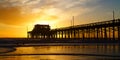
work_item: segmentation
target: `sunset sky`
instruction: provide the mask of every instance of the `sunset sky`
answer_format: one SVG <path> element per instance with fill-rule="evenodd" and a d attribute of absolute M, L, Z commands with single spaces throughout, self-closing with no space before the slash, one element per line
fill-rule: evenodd
<path fill-rule="evenodd" d="M 111 20 L 112 18 L 112 12 L 114 9 L 115 13 L 115 19 L 120 18 L 120 0 L 0 0 L 0 37 L 26 37 L 27 35 L 27 30 L 32 30 L 33 26 L 36 24 L 48 24 L 50 25 L 52 29 L 57 28 L 69 26 L 71 25 L 72 16 L 76 17 L 75 18 L 75 25 L 84 24 L 95 22 L 107 20 Z"/>

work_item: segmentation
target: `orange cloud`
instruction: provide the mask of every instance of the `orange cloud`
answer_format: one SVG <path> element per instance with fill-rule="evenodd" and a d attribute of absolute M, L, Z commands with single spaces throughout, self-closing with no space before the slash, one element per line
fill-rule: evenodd
<path fill-rule="evenodd" d="M 38 14 L 29 14 L 21 15 L 20 11 L 21 12 L 19 9 L 20 8 L 14 7 L 10 8 L 6 8 L 2 9 L 4 8 L 0 9 L 0 22 L 2 23 L 15 25 L 18 24 L 16 25 L 25 23 L 27 22 L 30 22 L 39 17 L 40 16 L 39 12 Z"/>

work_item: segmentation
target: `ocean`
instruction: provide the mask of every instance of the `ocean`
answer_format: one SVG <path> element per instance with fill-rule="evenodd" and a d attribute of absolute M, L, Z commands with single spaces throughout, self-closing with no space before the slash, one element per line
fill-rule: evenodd
<path fill-rule="evenodd" d="M 65 45 L 65 43 L 62 45 L 56 45 L 59 43 L 56 43 L 52 44 L 50 46 L 50 43 L 47 47 L 47 45 L 43 46 L 44 45 L 39 45 L 39 47 L 36 43 L 37 46 L 27 46 L 23 47 L 25 46 L 19 47 L 0 47 L 0 60 L 115 60 L 120 59 L 120 45 L 118 44 L 82 44 L 76 43 L 78 44 L 72 43 L 74 44 L 70 43 L 66 43 Z M 35 45 L 34 43 L 33 45 Z"/>

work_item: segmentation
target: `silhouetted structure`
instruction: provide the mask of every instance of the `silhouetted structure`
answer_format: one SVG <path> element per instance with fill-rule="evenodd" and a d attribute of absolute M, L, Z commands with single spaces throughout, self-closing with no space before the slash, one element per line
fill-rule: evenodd
<path fill-rule="evenodd" d="M 46 26 L 45 24 L 45 26 L 43 25 L 36 25 L 34 29 L 32 30 L 34 31 L 28 32 L 31 36 L 30 38 L 38 38 L 38 36 L 44 36 L 44 39 L 47 35 L 47 37 L 52 38 L 72 38 L 87 39 L 110 39 L 108 40 L 115 39 L 120 39 L 120 19 L 115 19 L 117 20 L 113 20 L 100 22 L 93 23 L 81 25 L 72 26 L 63 28 L 59 28 L 50 30 L 49 26 L 47 24 L 48 28 L 44 28 Z M 42 28 L 39 27 L 44 26 L 43 28 Z"/>
<path fill-rule="evenodd" d="M 37 26 L 36 24 L 33 30 L 28 32 L 28 38 L 49 38 L 50 34 L 50 26 L 48 25 L 41 25 L 37 24 Z"/>

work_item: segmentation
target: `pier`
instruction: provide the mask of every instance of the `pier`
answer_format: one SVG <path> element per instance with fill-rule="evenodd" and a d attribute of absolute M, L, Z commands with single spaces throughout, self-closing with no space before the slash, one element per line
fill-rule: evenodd
<path fill-rule="evenodd" d="M 100 40 L 98 39 L 113 40 L 119 40 L 120 38 L 120 19 L 116 19 L 114 20 L 104 21 L 100 22 L 92 23 L 80 25 L 76 25 L 62 28 L 50 29 L 50 27 L 47 28 L 49 29 L 45 31 L 45 27 L 44 27 L 40 29 L 39 27 L 37 31 L 39 31 L 39 33 L 35 34 L 37 33 L 33 33 L 35 29 L 31 30 L 33 31 L 28 32 L 28 38 L 49 38 L 64 39 L 83 39 L 81 40 L 90 39 L 88 40 L 93 39 L 95 39 Z M 43 32 L 40 32 L 41 29 L 42 30 L 44 31 L 44 35 Z"/>

